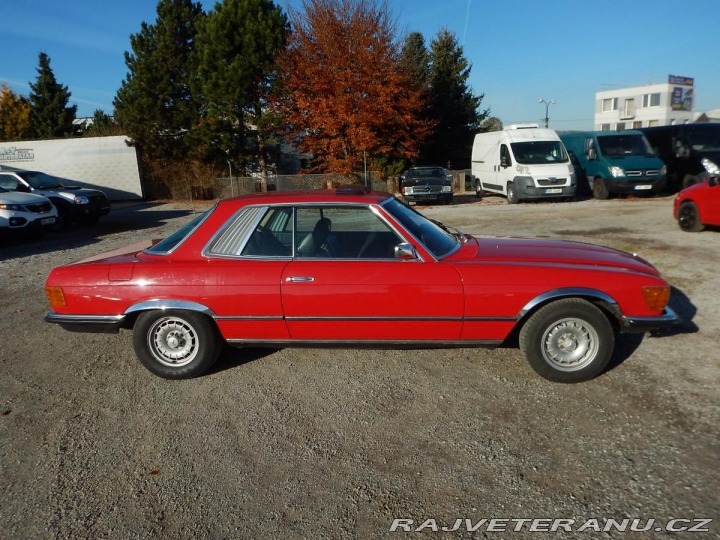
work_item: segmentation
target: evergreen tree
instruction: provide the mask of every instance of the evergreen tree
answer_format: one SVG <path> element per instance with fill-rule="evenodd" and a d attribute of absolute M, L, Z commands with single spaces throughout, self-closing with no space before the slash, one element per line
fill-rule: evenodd
<path fill-rule="evenodd" d="M 205 129 L 201 135 L 209 148 L 214 148 L 217 153 L 228 151 L 229 157 L 240 161 L 242 166 L 255 162 L 266 184 L 269 162 L 268 154 L 272 137 L 279 122 L 278 117 L 268 110 L 268 102 L 277 78 L 276 55 L 285 45 L 288 26 L 286 15 L 270 0 L 226 0 L 222 3 L 217 3 L 199 27 L 194 62 L 193 92 L 203 104 L 203 113 L 206 117 Z"/>
<path fill-rule="evenodd" d="M 92 121 L 89 125 L 84 134 L 89 137 L 106 136 L 120 135 L 124 134 L 119 126 L 113 117 L 105 113 L 103 110 L 97 109 L 94 113 Z"/>
<path fill-rule="evenodd" d="M 454 35 L 446 29 L 442 29 L 431 43 L 430 96 L 431 118 L 436 124 L 432 138 L 424 148 L 421 159 L 425 163 L 449 166 L 455 169 L 470 167 L 471 152 L 474 135 L 479 131 L 481 123 L 489 114 L 489 109 L 478 111 L 484 95 L 474 95 L 467 83 L 471 67 L 463 55 L 463 51 Z"/>
<path fill-rule="evenodd" d="M 400 66 L 407 74 L 412 82 L 424 91 L 426 91 L 429 84 L 429 78 L 431 57 L 422 34 L 418 32 L 412 32 L 405 38 L 400 59 Z"/>
<path fill-rule="evenodd" d="M 125 52 L 125 61 L 128 73 L 120 88 L 114 101 L 116 119 L 145 157 L 157 159 L 186 157 L 189 152 L 189 135 L 194 127 L 198 116 L 199 107 L 192 97 L 190 89 L 190 57 L 194 47 L 197 22 L 205 16 L 201 4 L 190 0 L 159 0 L 157 7 L 157 19 L 154 25 L 142 23 L 140 32 L 130 37 L 132 52 Z"/>
<path fill-rule="evenodd" d="M 26 99 L 16 94 L 3 82 L 0 86 L 0 141 L 9 141 L 20 140 L 29 135 L 30 125 L 30 108 Z"/>
<path fill-rule="evenodd" d="M 67 106 L 71 95 L 67 87 L 58 83 L 50 65 L 50 59 L 46 53 L 40 52 L 39 57 L 38 77 L 34 83 L 30 83 L 31 92 L 29 96 L 31 135 L 38 138 L 57 138 L 71 135 L 77 109 L 77 105 Z"/>

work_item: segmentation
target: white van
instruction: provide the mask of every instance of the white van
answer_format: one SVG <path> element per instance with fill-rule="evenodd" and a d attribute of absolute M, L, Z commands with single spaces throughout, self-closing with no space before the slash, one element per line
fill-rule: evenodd
<path fill-rule="evenodd" d="M 550 129 L 538 128 L 537 124 L 515 124 L 502 131 L 480 133 L 475 136 L 472 152 L 472 172 L 477 197 L 483 197 L 487 191 L 505 195 L 510 203 L 514 204 L 522 200 L 557 198 L 569 199 L 575 196 L 577 188 L 575 173 L 567 152 L 557 133 Z"/>

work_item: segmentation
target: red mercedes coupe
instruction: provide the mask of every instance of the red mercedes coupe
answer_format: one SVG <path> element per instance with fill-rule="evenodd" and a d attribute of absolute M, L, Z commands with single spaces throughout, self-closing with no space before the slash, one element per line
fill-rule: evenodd
<path fill-rule="evenodd" d="M 348 186 L 329 191 L 257 194 L 222 200 L 164 240 L 133 246 L 52 269 L 45 287 L 51 308 L 45 320 L 73 331 L 118 333 L 119 329 L 132 329 L 135 352 L 147 369 L 164 378 L 179 379 L 197 376 L 210 369 L 226 343 L 237 346 L 291 347 L 295 346 L 384 348 L 494 347 L 516 338 L 531 367 L 540 375 L 553 381 L 576 382 L 593 378 L 605 369 L 612 355 L 617 332 L 642 332 L 674 324 L 679 319 L 667 305 L 671 289 L 656 269 L 639 256 L 600 246 L 575 242 L 513 238 L 475 238 L 428 219 L 390 194 Z"/>

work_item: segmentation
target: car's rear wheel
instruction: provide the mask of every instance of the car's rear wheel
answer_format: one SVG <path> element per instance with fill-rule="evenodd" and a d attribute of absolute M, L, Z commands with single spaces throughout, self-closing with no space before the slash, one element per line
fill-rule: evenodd
<path fill-rule="evenodd" d="M 605 182 L 602 178 L 595 178 L 593 181 L 592 192 L 593 190 L 593 197 L 597 199 L 608 199 L 610 195 Z"/>
<path fill-rule="evenodd" d="M 170 310 L 154 310 L 141 313 L 134 326 L 133 341 L 134 348 L 140 360 L 147 369 L 158 376 L 168 379 L 183 379 L 198 376 L 205 372 L 213 365 L 222 349 L 222 342 L 216 328 L 211 320 L 203 314 L 190 311 Z"/>
<path fill-rule="evenodd" d="M 564 298 L 546 305 L 533 314 L 521 329 L 519 339 L 521 349 L 532 368 L 541 376 L 552 381 L 572 383 L 590 379 L 601 373 L 607 366 L 613 353 L 615 337 L 613 328 L 604 312 L 600 308 L 585 300 L 577 298 Z"/>
<path fill-rule="evenodd" d="M 704 230 L 704 225 L 700 222 L 699 213 L 697 207 L 692 201 L 684 201 L 678 209 L 678 225 L 683 231 L 690 232 L 698 232 Z"/>
<path fill-rule="evenodd" d="M 477 179 L 475 185 L 475 189 L 476 197 L 478 198 L 482 198 L 485 196 L 485 192 L 482 188 L 482 187 L 481 183 L 479 179 Z"/>

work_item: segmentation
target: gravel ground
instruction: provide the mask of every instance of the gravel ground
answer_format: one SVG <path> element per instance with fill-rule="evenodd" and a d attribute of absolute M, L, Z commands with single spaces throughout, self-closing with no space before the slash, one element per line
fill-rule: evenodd
<path fill-rule="evenodd" d="M 0 538 L 189 538 L 386 538 L 416 536 L 464 538 L 538 538 L 538 531 L 560 526 L 557 537 L 612 537 L 661 538 L 681 535 L 662 529 L 697 526 L 711 518 L 700 537 L 720 538 L 719 396 L 720 365 L 719 230 L 690 234 L 681 232 L 672 218 L 672 197 L 510 205 L 497 197 L 459 199 L 450 207 L 420 207 L 425 214 L 474 234 L 565 238 L 602 244 L 640 253 L 658 267 L 674 287 L 671 304 L 684 319 L 680 326 L 661 335 L 624 336 L 611 369 L 595 380 L 577 385 L 553 384 L 536 376 L 515 348 L 394 351 L 226 349 L 212 374 L 191 381 L 168 381 L 153 376 L 135 359 L 129 331 L 114 335 L 70 333 L 42 321 L 47 308 L 42 285 L 50 268 L 149 237 L 164 237 L 197 210 L 186 203 L 119 205 L 94 228 L 72 228 L 32 242 L 0 241 L 0 337 Z M 636 533 L 596 532 L 610 520 L 635 520 Z M 575 520 L 571 533 L 554 521 L 524 522 L 520 519 Z M 412 520 L 394 523 L 418 532 L 390 532 L 395 519 Z M 491 517 L 502 521 L 466 530 Z M 459 530 L 447 532 L 461 518 Z"/>

